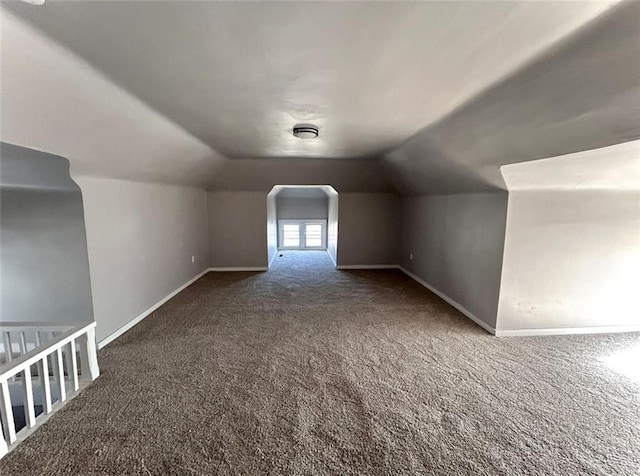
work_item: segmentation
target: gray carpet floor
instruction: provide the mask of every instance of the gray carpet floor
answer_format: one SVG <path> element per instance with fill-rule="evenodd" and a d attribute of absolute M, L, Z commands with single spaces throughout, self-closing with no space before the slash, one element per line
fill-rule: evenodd
<path fill-rule="evenodd" d="M 336 271 L 321 252 L 286 252 L 268 273 L 209 273 L 99 353 L 102 376 L 0 463 L 0 474 L 338 474 L 439 474 L 640 475 L 640 384 L 609 369 L 600 359 L 614 352 L 640 346 L 639 334 L 513 338 L 495 338 L 398 271 Z"/>

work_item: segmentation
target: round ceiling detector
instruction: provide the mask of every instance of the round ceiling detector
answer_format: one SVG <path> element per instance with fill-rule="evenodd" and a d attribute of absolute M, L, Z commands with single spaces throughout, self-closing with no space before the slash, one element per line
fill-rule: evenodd
<path fill-rule="evenodd" d="M 310 139 L 317 138 L 319 134 L 318 135 L 318 130 L 315 126 L 305 125 L 298 125 L 293 128 L 293 136 L 303 139 Z"/>

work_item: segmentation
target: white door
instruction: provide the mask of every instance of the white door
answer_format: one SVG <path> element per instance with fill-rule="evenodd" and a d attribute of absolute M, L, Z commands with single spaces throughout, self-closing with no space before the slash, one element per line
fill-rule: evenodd
<path fill-rule="evenodd" d="M 279 220 L 279 249 L 326 249 L 326 220 Z"/>
<path fill-rule="evenodd" d="M 304 236 L 305 240 L 304 245 L 305 248 L 323 248 L 323 228 L 322 224 L 318 223 L 304 223 Z"/>
<path fill-rule="evenodd" d="M 301 240 L 302 234 L 300 229 L 300 225 L 296 223 L 285 223 L 282 227 L 282 247 L 287 248 L 300 248 L 302 243 Z"/>

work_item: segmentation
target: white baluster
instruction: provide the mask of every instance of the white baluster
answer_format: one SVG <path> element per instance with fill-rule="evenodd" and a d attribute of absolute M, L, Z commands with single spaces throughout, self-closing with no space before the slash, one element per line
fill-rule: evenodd
<path fill-rule="evenodd" d="M 47 414 L 51 413 L 52 409 L 52 400 L 50 383 L 49 372 L 48 356 L 46 354 L 39 363 L 39 367 L 40 383 L 42 391 L 43 401 L 43 405 L 44 413 Z"/>
<path fill-rule="evenodd" d="M 78 375 L 77 357 L 76 354 L 75 339 L 72 339 L 69 345 L 71 354 L 71 369 L 68 371 L 71 373 L 74 392 L 75 391 L 79 390 Z"/>
<path fill-rule="evenodd" d="M 46 354 L 38 363 L 38 372 L 40 380 L 40 387 L 42 392 L 43 404 L 43 410 L 45 414 L 49 414 L 52 410 L 51 387 L 50 388 L 49 371 L 48 357 Z M 35 331 L 35 341 L 36 349 L 40 347 L 42 340 L 40 331 Z"/>
<path fill-rule="evenodd" d="M 36 420 L 34 406 L 34 401 L 32 379 L 31 371 L 30 367 L 26 367 L 23 372 L 23 394 L 24 410 L 26 423 L 28 428 L 35 426 Z"/>
<path fill-rule="evenodd" d="M 11 363 L 13 359 L 12 348 L 11 336 L 10 331 L 6 331 L 3 336 L 4 341 L 5 353 L 5 357 L 6 363 Z M 15 377 L 12 376 L 10 379 L 13 383 L 15 381 Z"/>
<path fill-rule="evenodd" d="M 5 355 L 6 362 L 8 363 L 12 362 L 13 358 L 12 353 L 12 346 L 10 332 L 8 331 L 4 333 L 3 337 L 4 341 Z"/>
<path fill-rule="evenodd" d="M 27 347 L 26 334 L 23 330 L 19 335 L 19 340 L 21 356 L 27 353 Z"/>
<path fill-rule="evenodd" d="M 64 374 L 62 349 L 57 347 L 55 355 L 55 373 L 56 381 L 59 387 L 60 402 L 64 402 L 66 399 L 66 394 Z"/>
<path fill-rule="evenodd" d="M 86 333 L 79 337 L 79 341 L 81 357 L 81 363 L 82 373 L 81 377 L 83 381 L 94 381 L 99 375 L 99 369 L 97 359 L 97 349 L 95 339 L 95 328 L 90 328 Z"/>
<path fill-rule="evenodd" d="M 59 326 L 63 331 L 42 330 L 33 323 L 26 325 L 14 324 L 15 330 L 1 330 L 0 343 L 5 341 L 7 370 L 0 376 L 0 458 L 7 453 L 14 443 L 31 433 L 41 419 L 45 420 L 54 411 L 53 398 L 57 399 L 62 406 L 68 399 L 68 393 L 80 391 L 79 379 L 93 381 L 99 376 L 94 323 L 77 327 Z M 16 433 L 15 420 L 13 415 L 11 396 L 9 390 L 14 381 L 22 381 L 23 398 L 26 426 L 24 430 Z M 41 389 L 44 415 L 40 418 L 36 417 L 35 398 L 33 384 L 32 366 L 37 366 L 38 383 Z M 53 383 L 49 374 L 51 370 L 59 389 L 59 399 L 51 387 Z M 15 342 L 19 354 L 13 354 Z M 69 378 L 69 389 L 65 386 Z M 79 357 L 81 361 L 82 373 L 80 369 Z M 20 359 L 13 358 L 20 354 Z M 54 336 L 53 340 L 49 339 L 50 335 Z M 46 347 L 49 340 L 51 345 Z"/>
<path fill-rule="evenodd" d="M 11 401 L 8 383 L 7 380 L 0 382 L 0 418 L 2 421 L 3 431 L 7 443 L 11 444 L 16 441 L 16 434 Z"/>
<path fill-rule="evenodd" d="M 69 350 L 69 345 L 65 345 L 67 346 L 63 346 L 62 350 L 64 358 L 66 372 L 67 378 L 71 378 L 72 370 L 72 360 L 71 353 Z"/>

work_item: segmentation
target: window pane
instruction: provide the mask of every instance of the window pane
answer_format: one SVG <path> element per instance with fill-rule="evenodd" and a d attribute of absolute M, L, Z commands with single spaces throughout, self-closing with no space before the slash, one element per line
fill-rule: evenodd
<path fill-rule="evenodd" d="M 284 247 L 300 247 L 300 229 L 298 224 L 284 224 L 283 227 L 283 243 Z"/>
<path fill-rule="evenodd" d="M 305 224 L 305 247 L 322 247 L 322 224 Z"/>

